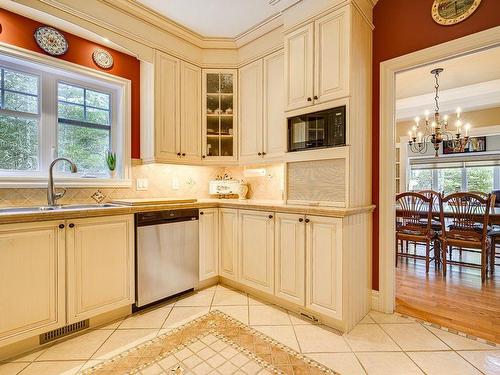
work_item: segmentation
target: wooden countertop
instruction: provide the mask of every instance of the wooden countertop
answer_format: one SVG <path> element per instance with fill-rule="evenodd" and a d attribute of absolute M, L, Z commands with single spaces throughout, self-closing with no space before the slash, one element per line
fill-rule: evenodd
<path fill-rule="evenodd" d="M 200 209 L 209 208 L 237 208 L 253 210 L 312 215 L 335 217 L 340 218 L 367 212 L 372 212 L 375 207 L 374 205 L 352 208 L 344 208 L 320 206 L 294 205 L 289 205 L 279 201 L 266 201 L 248 200 L 242 201 L 234 199 L 201 199 L 196 202 L 190 203 L 158 204 L 149 204 L 145 205 L 104 207 L 68 210 L 59 210 L 15 213 L 10 212 L 4 213 L 0 213 L 0 224 L 53 220 L 66 220 L 76 218 L 107 216 L 117 215 L 132 214 L 139 212 L 182 209 L 187 208 L 196 208 Z"/>

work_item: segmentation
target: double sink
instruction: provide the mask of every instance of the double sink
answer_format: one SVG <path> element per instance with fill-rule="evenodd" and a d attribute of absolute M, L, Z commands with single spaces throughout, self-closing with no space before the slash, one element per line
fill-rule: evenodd
<path fill-rule="evenodd" d="M 91 209 L 96 209 L 118 207 L 122 207 L 119 205 L 108 203 L 103 204 L 91 204 L 69 205 L 45 206 L 24 207 L 6 208 L 0 208 L 0 214 L 5 213 L 15 214 L 16 213 L 32 213 L 52 211 L 82 210 Z"/>

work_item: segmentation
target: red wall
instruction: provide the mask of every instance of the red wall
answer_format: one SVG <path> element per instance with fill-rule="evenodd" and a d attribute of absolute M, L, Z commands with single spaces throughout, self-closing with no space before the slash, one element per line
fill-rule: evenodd
<path fill-rule="evenodd" d="M 476 12 L 463 22 L 452 26 L 442 26 L 434 22 L 431 15 L 432 0 L 379 0 L 374 9 L 373 62 L 373 112 L 372 116 L 373 128 L 373 160 L 372 164 L 373 180 L 373 201 L 378 207 L 379 183 L 379 151 L 378 147 L 379 139 L 379 67 L 381 62 L 419 50 L 500 25 L 500 0 L 483 0 Z M 374 289 L 378 290 L 379 284 L 379 273 L 378 264 L 379 260 L 378 235 L 379 224 L 378 219 L 378 211 L 377 208 L 374 215 L 373 238 L 373 277 L 372 284 Z"/>
<path fill-rule="evenodd" d="M 95 65 L 92 59 L 92 52 L 96 47 L 100 47 L 110 52 L 114 60 L 114 66 L 105 72 L 131 80 L 131 93 L 132 137 L 132 158 L 140 158 L 140 62 L 134 57 L 109 48 L 68 33 L 63 32 L 68 42 L 69 46 L 68 51 L 63 55 L 58 58 L 97 70 L 103 70 Z M 0 42 L 13 45 L 37 52 L 44 53 L 38 46 L 33 36 L 36 29 L 43 24 L 0 8 L 0 23 L 2 27 L 0 35 Z"/>

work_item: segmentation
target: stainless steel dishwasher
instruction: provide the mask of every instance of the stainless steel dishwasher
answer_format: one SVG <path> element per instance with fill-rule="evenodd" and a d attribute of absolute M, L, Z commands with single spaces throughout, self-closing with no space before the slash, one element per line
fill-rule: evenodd
<path fill-rule="evenodd" d="M 176 210 L 160 211 L 137 213 L 135 217 L 136 231 L 136 309 L 164 299 L 179 293 L 192 289 L 196 286 L 199 276 L 199 259 L 198 224 L 199 214 L 198 209 L 184 209 Z"/>

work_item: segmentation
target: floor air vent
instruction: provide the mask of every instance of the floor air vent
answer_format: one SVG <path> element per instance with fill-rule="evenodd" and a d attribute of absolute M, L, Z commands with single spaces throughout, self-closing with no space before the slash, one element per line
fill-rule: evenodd
<path fill-rule="evenodd" d="M 79 331 L 89 328 L 89 319 L 82 321 L 65 326 L 40 335 L 40 344 L 44 344 Z"/>
<path fill-rule="evenodd" d="M 307 312 L 300 310 L 299 311 L 301 316 L 317 324 L 321 323 L 319 318 Z"/>

